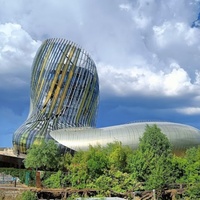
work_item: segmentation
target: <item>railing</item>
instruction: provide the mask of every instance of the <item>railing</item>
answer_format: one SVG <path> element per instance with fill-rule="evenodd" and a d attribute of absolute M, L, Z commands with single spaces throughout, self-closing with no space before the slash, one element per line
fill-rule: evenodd
<path fill-rule="evenodd" d="M 0 173 L 0 184 L 8 184 L 13 183 L 16 179 L 17 178 L 10 176 L 12 175 L 7 175 L 3 173 Z"/>

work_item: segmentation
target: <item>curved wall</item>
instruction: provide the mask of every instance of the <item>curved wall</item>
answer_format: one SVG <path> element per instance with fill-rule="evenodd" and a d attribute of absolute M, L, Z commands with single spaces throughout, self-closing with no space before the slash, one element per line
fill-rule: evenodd
<path fill-rule="evenodd" d="M 27 119 L 18 129 L 13 136 L 13 146 L 15 152 L 25 153 L 32 143 L 38 142 L 42 139 L 50 139 L 49 131 L 69 127 L 82 127 L 87 126 L 94 127 L 96 122 L 96 115 L 99 97 L 99 83 L 98 76 L 95 64 L 88 54 L 77 45 L 72 42 L 62 39 L 46 39 L 38 50 L 32 65 L 31 85 L 30 111 Z"/>
<path fill-rule="evenodd" d="M 151 125 L 156 124 L 167 137 L 172 145 L 174 153 L 180 153 L 191 147 L 198 146 L 200 143 L 200 131 L 197 129 L 190 126 L 176 123 L 166 122 L 142 122 L 136 123 L 126 124 L 122 125 L 96 129 L 87 127 L 83 128 L 74 128 L 59 130 L 52 131 L 50 134 L 54 139 L 63 145 L 67 147 L 76 151 L 81 150 L 87 150 L 90 145 L 95 145 L 99 144 L 103 146 L 107 146 L 107 143 L 111 143 L 115 141 L 120 141 L 124 145 L 128 145 L 133 149 L 137 149 L 139 142 L 139 138 L 142 137 L 145 130 L 146 124 Z"/>

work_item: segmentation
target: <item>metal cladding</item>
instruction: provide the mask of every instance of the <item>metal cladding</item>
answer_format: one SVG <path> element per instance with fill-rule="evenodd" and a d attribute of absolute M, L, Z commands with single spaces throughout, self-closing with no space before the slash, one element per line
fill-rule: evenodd
<path fill-rule="evenodd" d="M 138 123 L 134 123 L 115 126 L 108 127 L 104 128 L 97 128 L 99 129 L 89 127 L 79 128 L 72 128 L 52 131 L 50 134 L 53 138 L 61 144 L 67 147 L 76 151 L 81 150 L 87 150 L 89 147 L 89 145 L 95 145 L 100 144 L 101 146 L 105 146 L 109 143 L 116 142 L 114 141 L 119 141 L 124 145 L 128 145 L 133 149 L 137 149 L 139 142 L 139 138 L 142 137 L 146 127 L 146 125 L 151 125 L 156 124 L 167 137 L 172 145 L 174 153 L 180 154 L 190 147 L 194 147 L 200 145 L 200 131 L 193 127 L 187 125 L 175 123 L 167 122 L 140 122 Z"/>
<path fill-rule="evenodd" d="M 13 146 L 15 152 L 24 153 L 29 149 L 32 144 L 41 141 L 41 139 L 47 139 L 51 138 L 49 134 L 52 130 L 70 127 L 94 127 L 96 122 L 96 118 L 99 96 L 99 83 L 98 76 L 95 64 L 87 53 L 77 45 L 72 42 L 62 39 L 47 39 L 41 46 L 38 51 L 33 62 L 32 68 L 31 87 L 30 110 L 27 120 L 20 126 L 13 136 Z"/>

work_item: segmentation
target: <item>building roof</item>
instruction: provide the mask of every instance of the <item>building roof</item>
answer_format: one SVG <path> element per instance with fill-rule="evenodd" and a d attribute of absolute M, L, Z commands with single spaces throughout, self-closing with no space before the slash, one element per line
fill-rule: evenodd
<path fill-rule="evenodd" d="M 72 128 L 63 129 L 52 131 L 50 134 L 56 141 L 67 147 L 76 151 L 81 150 L 87 150 L 89 147 L 89 145 L 95 145 L 99 144 L 103 146 L 107 146 L 107 143 L 111 143 L 116 141 L 120 141 L 123 145 L 127 145 L 134 149 L 138 148 L 139 140 L 142 137 L 145 130 L 146 125 L 151 125 L 156 124 L 167 137 L 172 145 L 174 151 L 184 151 L 189 148 L 194 146 L 198 146 L 200 143 L 200 131 L 193 127 L 186 125 L 177 123 L 167 122 L 136 122 L 138 123 L 133 123 L 114 126 L 107 127 L 103 128 L 90 128 L 92 127 Z"/>

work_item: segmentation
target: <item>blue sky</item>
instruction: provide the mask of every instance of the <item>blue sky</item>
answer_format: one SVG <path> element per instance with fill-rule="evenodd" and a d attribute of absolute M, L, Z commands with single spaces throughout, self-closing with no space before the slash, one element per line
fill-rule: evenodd
<path fill-rule="evenodd" d="M 200 26 L 199 18 L 200 0 L 137 0 L 133 1 L 123 0 L 115 0 L 111 1 L 105 0 L 77 0 L 73 1 L 67 0 L 43 0 L 37 1 L 31 0 L 27 1 L 23 0 L 0 0 L 0 128 L 0 147 L 12 147 L 12 134 L 25 120 L 29 111 L 29 94 L 31 66 L 34 56 L 42 41 L 48 38 L 59 37 L 74 41 L 87 50 L 95 62 L 98 70 L 100 83 L 100 101 L 97 119 L 97 127 L 101 127 L 143 120 L 157 120 L 183 123 L 200 128 Z"/>

